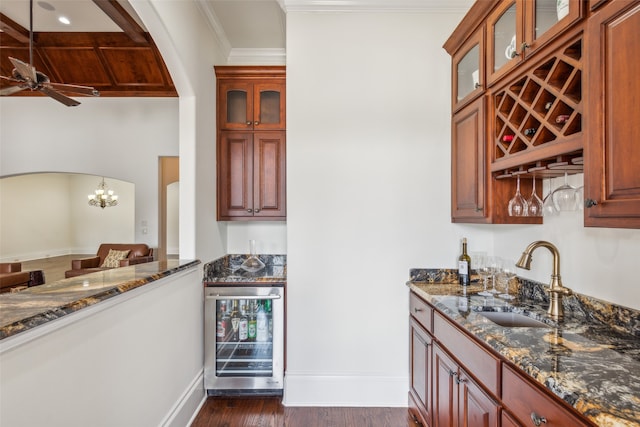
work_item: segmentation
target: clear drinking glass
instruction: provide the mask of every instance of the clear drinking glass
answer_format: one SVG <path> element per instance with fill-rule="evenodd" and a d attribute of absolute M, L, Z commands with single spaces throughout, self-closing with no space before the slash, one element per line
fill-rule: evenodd
<path fill-rule="evenodd" d="M 520 177 L 518 174 L 517 179 L 517 185 L 516 192 L 512 199 L 508 202 L 508 212 L 509 216 L 527 216 L 527 202 L 522 196 L 520 192 Z"/>
<path fill-rule="evenodd" d="M 479 292 L 478 291 L 478 295 L 485 296 L 492 296 L 492 293 L 487 290 L 488 279 L 491 274 L 490 265 L 489 267 L 488 258 L 485 254 L 477 255 L 476 268 L 478 275 L 482 278 L 483 282 L 483 291 Z"/>
<path fill-rule="evenodd" d="M 492 289 L 488 291 L 492 294 L 496 294 L 500 292 L 496 288 L 496 274 L 499 270 L 500 260 L 497 256 L 491 256 L 487 258 L 487 263 L 489 267 L 489 271 L 492 278 Z"/>
<path fill-rule="evenodd" d="M 498 275 L 498 281 L 499 285 L 503 287 L 504 292 L 498 295 L 501 298 L 509 300 L 516 298 L 509 294 L 509 285 L 512 279 L 516 277 L 516 265 L 514 259 L 503 259 L 501 263 Z"/>
<path fill-rule="evenodd" d="M 538 216 L 542 216 L 543 212 L 543 201 L 537 196 L 536 189 L 536 179 L 534 176 L 532 183 L 533 187 L 531 195 L 527 201 L 527 215 L 536 217 Z"/>

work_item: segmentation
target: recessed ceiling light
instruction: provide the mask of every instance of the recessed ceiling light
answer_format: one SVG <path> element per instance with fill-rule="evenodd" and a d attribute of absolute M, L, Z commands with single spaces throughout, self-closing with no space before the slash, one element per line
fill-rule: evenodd
<path fill-rule="evenodd" d="M 46 10 L 51 11 L 55 10 L 55 7 L 49 3 L 45 1 L 38 1 L 38 3 L 37 4 L 42 8 Z"/>
<path fill-rule="evenodd" d="M 71 24 L 70 20 L 66 17 L 64 16 L 60 16 L 58 19 L 58 21 L 62 23 L 62 24 L 69 25 Z"/>

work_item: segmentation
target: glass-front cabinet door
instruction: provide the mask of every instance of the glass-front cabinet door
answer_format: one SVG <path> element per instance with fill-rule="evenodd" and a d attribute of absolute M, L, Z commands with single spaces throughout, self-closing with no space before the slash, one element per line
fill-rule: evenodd
<path fill-rule="evenodd" d="M 254 84 L 254 100 L 253 123 L 254 129 L 268 130 L 269 129 L 286 129 L 285 120 L 285 84 L 271 83 Z"/>
<path fill-rule="evenodd" d="M 511 69 L 522 59 L 521 50 L 523 39 L 523 3 L 519 1 L 515 0 L 510 2 L 506 2 L 500 5 L 489 17 L 487 21 L 488 57 L 488 80 L 490 84 Z"/>
<path fill-rule="evenodd" d="M 526 18 L 525 23 L 525 43 L 528 45 L 527 50 L 528 55 L 550 41 L 583 16 L 583 0 L 531 0 L 525 2 L 525 14 Z"/>
<path fill-rule="evenodd" d="M 253 126 L 253 85 L 245 83 L 235 83 L 222 83 L 219 88 L 220 96 L 219 120 L 221 129 L 251 130 Z"/>
<path fill-rule="evenodd" d="M 490 85 L 537 50 L 545 45 L 577 21 L 583 16 L 584 5 L 582 0 L 513 0 L 501 3 L 491 14 L 487 20 L 487 81 Z"/>
<path fill-rule="evenodd" d="M 250 82 L 232 82 L 228 83 L 221 83 L 219 89 L 219 101 L 221 105 L 219 116 L 221 130 L 256 130 L 285 129 L 285 85 L 273 82 L 268 83 Z"/>
<path fill-rule="evenodd" d="M 452 101 L 454 106 L 461 106 L 473 99 L 484 90 L 485 81 L 484 74 L 484 31 L 478 31 L 459 51 L 453 58 L 453 97 Z"/>

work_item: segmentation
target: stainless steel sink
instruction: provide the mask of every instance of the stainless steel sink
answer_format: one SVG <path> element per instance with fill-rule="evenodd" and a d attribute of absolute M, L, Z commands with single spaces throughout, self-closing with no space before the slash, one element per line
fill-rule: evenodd
<path fill-rule="evenodd" d="M 478 312 L 480 315 L 501 326 L 508 327 L 527 327 L 550 328 L 551 326 L 545 323 L 522 314 L 510 312 Z"/>

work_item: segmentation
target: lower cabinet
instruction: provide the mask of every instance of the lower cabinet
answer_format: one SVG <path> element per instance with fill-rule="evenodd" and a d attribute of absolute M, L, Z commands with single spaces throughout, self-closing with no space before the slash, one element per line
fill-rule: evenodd
<path fill-rule="evenodd" d="M 437 427 L 509 427 L 542 425 L 546 426 L 583 427 L 595 425 L 574 412 L 548 391 L 533 382 L 502 358 L 491 352 L 428 303 L 411 292 L 410 299 L 410 376 L 409 409 L 415 420 L 426 426 Z"/>
<path fill-rule="evenodd" d="M 433 341 L 429 333 L 420 326 L 417 321 L 412 318 L 410 320 L 410 371 L 411 369 L 409 404 L 410 411 L 416 420 L 425 425 L 431 425 L 431 373 L 432 347 Z"/>
<path fill-rule="evenodd" d="M 550 427 L 573 426 L 577 427 L 591 425 L 586 423 L 558 404 L 545 392 L 540 389 L 511 367 L 503 364 L 502 379 L 502 399 L 505 407 L 524 425 L 530 425 Z"/>
<path fill-rule="evenodd" d="M 456 363 L 448 353 L 437 344 L 433 344 L 433 382 L 434 386 L 433 409 L 433 427 L 497 427 L 499 406 L 465 371 L 460 365 Z"/>

